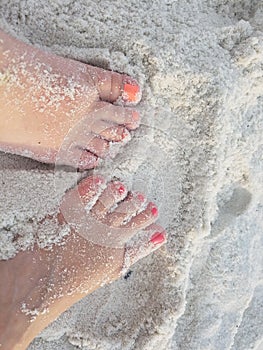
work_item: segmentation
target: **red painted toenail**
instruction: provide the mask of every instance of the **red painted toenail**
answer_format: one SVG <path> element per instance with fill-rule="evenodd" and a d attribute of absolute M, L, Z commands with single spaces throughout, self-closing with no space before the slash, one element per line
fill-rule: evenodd
<path fill-rule="evenodd" d="M 142 194 L 138 194 L 137 197 L 139 200 L 139 201 L 143 203 L 145 200 L 145 196 Z"/>
<path fill-rule="evenodd" d="M 120 185 L 118 189 L 119 194 L 122 195 L 125 191 L 125 187 L 122 185 Z"/>
<path fill-rule="evenodd" d="M 122 133 L 122 139 L 124 139 L 128 137 L 129 135 L 129 133 L 125 128 Z"/>
<path fill-rule="evenodd" d="M 123 87 L 124 92 L 124 96 L 125 100 L 129 101 L 130 102 L 136 102 L 138 97 L 138 92 L 139 94 L 140 89 L 138 85 L 132 85 L 127 83 L 125 84 L 124 85 L 124 89 Z"/>
<path fill-rule="evenodd" d="M 155 205 L 154 203 L 150 203 L 151 207 L 151 211 L 152 215 L 156 217 L 157 215 L 158 217 L 158 209 Z"/>
<path fill-rule="evenodd" d="M 97 176 L 94 180 L 94 183 L 97 185 L 102 183 L 102 179 L 98 177 Z"/>
<path fill-rule="evenodd" d="M 139 113 L 136 111 L 132 111 L 132 117 L 133 121 L 138 122 L 140 118 Z"/>
<path fill-rule="evenodd" d="M 165 235 L 163 233 L 157 232 L 151 237 L 150 241 L 155 245 L 159 244 L 164 242 L 165 238 Z"/>

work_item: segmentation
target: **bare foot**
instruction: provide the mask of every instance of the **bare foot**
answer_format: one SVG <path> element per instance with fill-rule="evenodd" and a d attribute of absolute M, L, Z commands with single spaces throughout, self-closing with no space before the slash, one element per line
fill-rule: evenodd
<path fill-rule="evenodd" d="M 47 163 L 54 163 L 61 147 L 66 143 L 67 153 L 67 159 L 57 159 L 61 163 L 84 169 L 92 168 L 97 165 L 98 159 L 108 156 L 110 142 L 119 142 L 129 138 L 129 131 L 137 128 L 139 124 L 139 114 L 134 108 L 126 106 L 136 104 L 140 99 L 140 89 L 136 81 L 128 76 L 87 65 L 83 63 L 61 57 L 45 52 L 21 42 L 0 31 L 0 150 L 29 157 Z"/>
<path fill-rule="evenodd" d="M 78 198 L 85 208 L 91 206 L 89 215 L 85 215 L 97 222 L 104 225 L 104 233 L 100 229 L 95 232 L 86 226 L 87 235 L 91 240 L 84 237 L 85 233 L 73 229 L 72 222 L 70 232 L 59 245 L 53 245 L 51 250 L 41 249 L 36 246 L 31 250 L 18 253 L 15 258 L 5 261 L 0 261 L 0 345 L 1 350 L 8 350 L 25 349 L 38 333 L 74 303 L 101 286 L 118 278 L 122 273 L 124 269 L 128 268 L 137 261 L 163 245 L 166 240 L 164 229 L 155 223 L 159 212 L 153 203 L 148 203 L 141 193 L 128 192 L 123 184 L 117 181 L 113 181 L 107 184 L 101 176 L 95 176 L 84 179 L 77 187 L 66 194 L 60 208 L 58 219 L 61 224 L 65 222 L 68 212 L 78 213 L 71 199 Z M 115 247 L 110 244 L 112 238 L 109 233 L 113 228 L 124 233 Z M 98 244 L 91 241 L 92 237 L 96 237 L 99 231 L 100 237 L 106 244 Z"/>

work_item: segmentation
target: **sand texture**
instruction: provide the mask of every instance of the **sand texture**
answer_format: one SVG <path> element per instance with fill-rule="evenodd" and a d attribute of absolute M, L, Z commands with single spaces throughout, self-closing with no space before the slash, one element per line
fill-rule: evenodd
<path fill-rule="evenodd" d="M 160 206 L 160 223 L 166 227 L 169 237 L 167 247 L 142 260 L 133 267 L 131 276 L 98 290 L 75 305 L 44 331 L 30 346 L 30 350 L 65 350 L 82 348 L 88 350 L 231 350 L 263 349 L 263 297 L 262 250 L 263 246 L 262 223 L 262 164 L 263 152 L 262 137 L 263 103 L 263 6 L 261 1 L 248 0 L 116 1 L 66 0 L 42 1 L 28 0 L 0 0 L 0 27 L 24 41 L 58 54 L 135 76 L 143 87 L 143 96 L 140 108 L 143 114 L 142 126 L 114 161 L 105 162 L 97 171 L 110 177 L 116 175 L 136 189 L 143 191 Z M 64 233 L 49 222 L 36 237 L 34 229 L 37 221 L 49 213 L 54 213 L 64 192 L 76 182 L 77 174 L 38 163 L 25 158 L 0 153 L 0 172 L 1 190 L 0 213 L 1 254 L 7 257 L 37 241 L 44 244 L 53 241 Z M 17 238 L 22 229 L 24 234 Z"/>

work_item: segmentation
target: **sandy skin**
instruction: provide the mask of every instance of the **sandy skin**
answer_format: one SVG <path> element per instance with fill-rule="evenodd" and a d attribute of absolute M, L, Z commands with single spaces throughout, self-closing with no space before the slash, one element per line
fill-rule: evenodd
<path fill-rule="evenodd" d="M 84 179 L 77 187 L 66 194 L 62 202 L 57 219 L 60 224 L 65 224 L 65 219 L 63 215 L 67 209 L 72 210 L 73 203 L 69 200 L 70 196 L 78 195 L 84 207 L 100 193 L 99 197 L 87 215 L 92 217 L 105 225 L 104 238 L 108 239 L 108 227 L 123 229 L 122 241 L 127 243 L 139 233 L 143 233 L 136 243 L 114 248 L 93 243 L 71 228 L 70 232 L 59 245 L 53 245 L 51 249 L 45 250 L 36 246 L 31 250 L 18 253 L 14 258 L 6 261 L 0 261 L 0 280 L 6 282 L 0 285 L 0 342 L 2 350 L 21 349 L 26 349 L 38 333 L 74 303 L 101 286 L 111 282 L 120 277 L 125 264 L 126 268 L 163 245 L 166 240 L 164 229 L 155 223 L 159 211 L 153 203 L 148 203 L 142 193 L 128 192 L 123 184 L 117 181 L 112 181 L 107 184 L 101 175 Z"/>
<path fill-rule="evenodd" d="M 67 136 L 75 129 L 68 143 L 67 157 L 56 161 L 82 169 L 90 169 L 97 165 L 100 158 L 105 158 L 109 153 L 109 143 L 122 141 L 129 138 L 129 131 L 138 128 L 140 119 L 138 111 L 132 106 L 139 102 L 141 94 L 139 86 L 135 80 L 128 76 L 94 67 L 77 61 L 60 57 L 25 44 L 0 31 L 0 150 L 29 157 L 47 163 L 55 163 L 57 155 Z"/>

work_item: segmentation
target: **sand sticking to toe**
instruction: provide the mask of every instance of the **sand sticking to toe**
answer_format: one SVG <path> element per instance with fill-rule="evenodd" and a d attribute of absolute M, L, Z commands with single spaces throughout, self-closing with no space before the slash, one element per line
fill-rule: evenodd
<path fill-rule="evenodd" d="M 134 266 L 129 280 L 122 279 L 93 293 L 66 312 L 33 342 L 29 349 L 94 349 L 98 350 L 187 349 L 259 349 L 262 344 L 262 307 L 263 299 L 262 276 L 262 157 L 263 73 L 263 6 L 257 1 L 205 1 L 143 1 L 117 2 L 76 0 L 44 2 L 13 0 L 0 3 L 1 27 L 24 41 L 62 55 L 135 76 L 143 86 L 144 92 L 140 109 L 143 114 L 143 125 L 116 160 L 107 162 L 98 170 L 109 177 L 118 176 L 136 189 L 145 193 L 160 206 L 160 223 L 166 227 L 169 234 L 167 249 L 162 249 Z M 32 225 L 49 213 L 54 213 L 65 190 L 74 185 L 77 176 L 23 158 L 1 154 L 1 240 L 5 245 L 4 255 L 9 256 L 38 239 L 32 230 Z M 57 238 L 49 224 L 46 232 L 40 237 L 44 244 Z M 25 234 L 21 237 L 16 236 L 22 229 Z"/>

